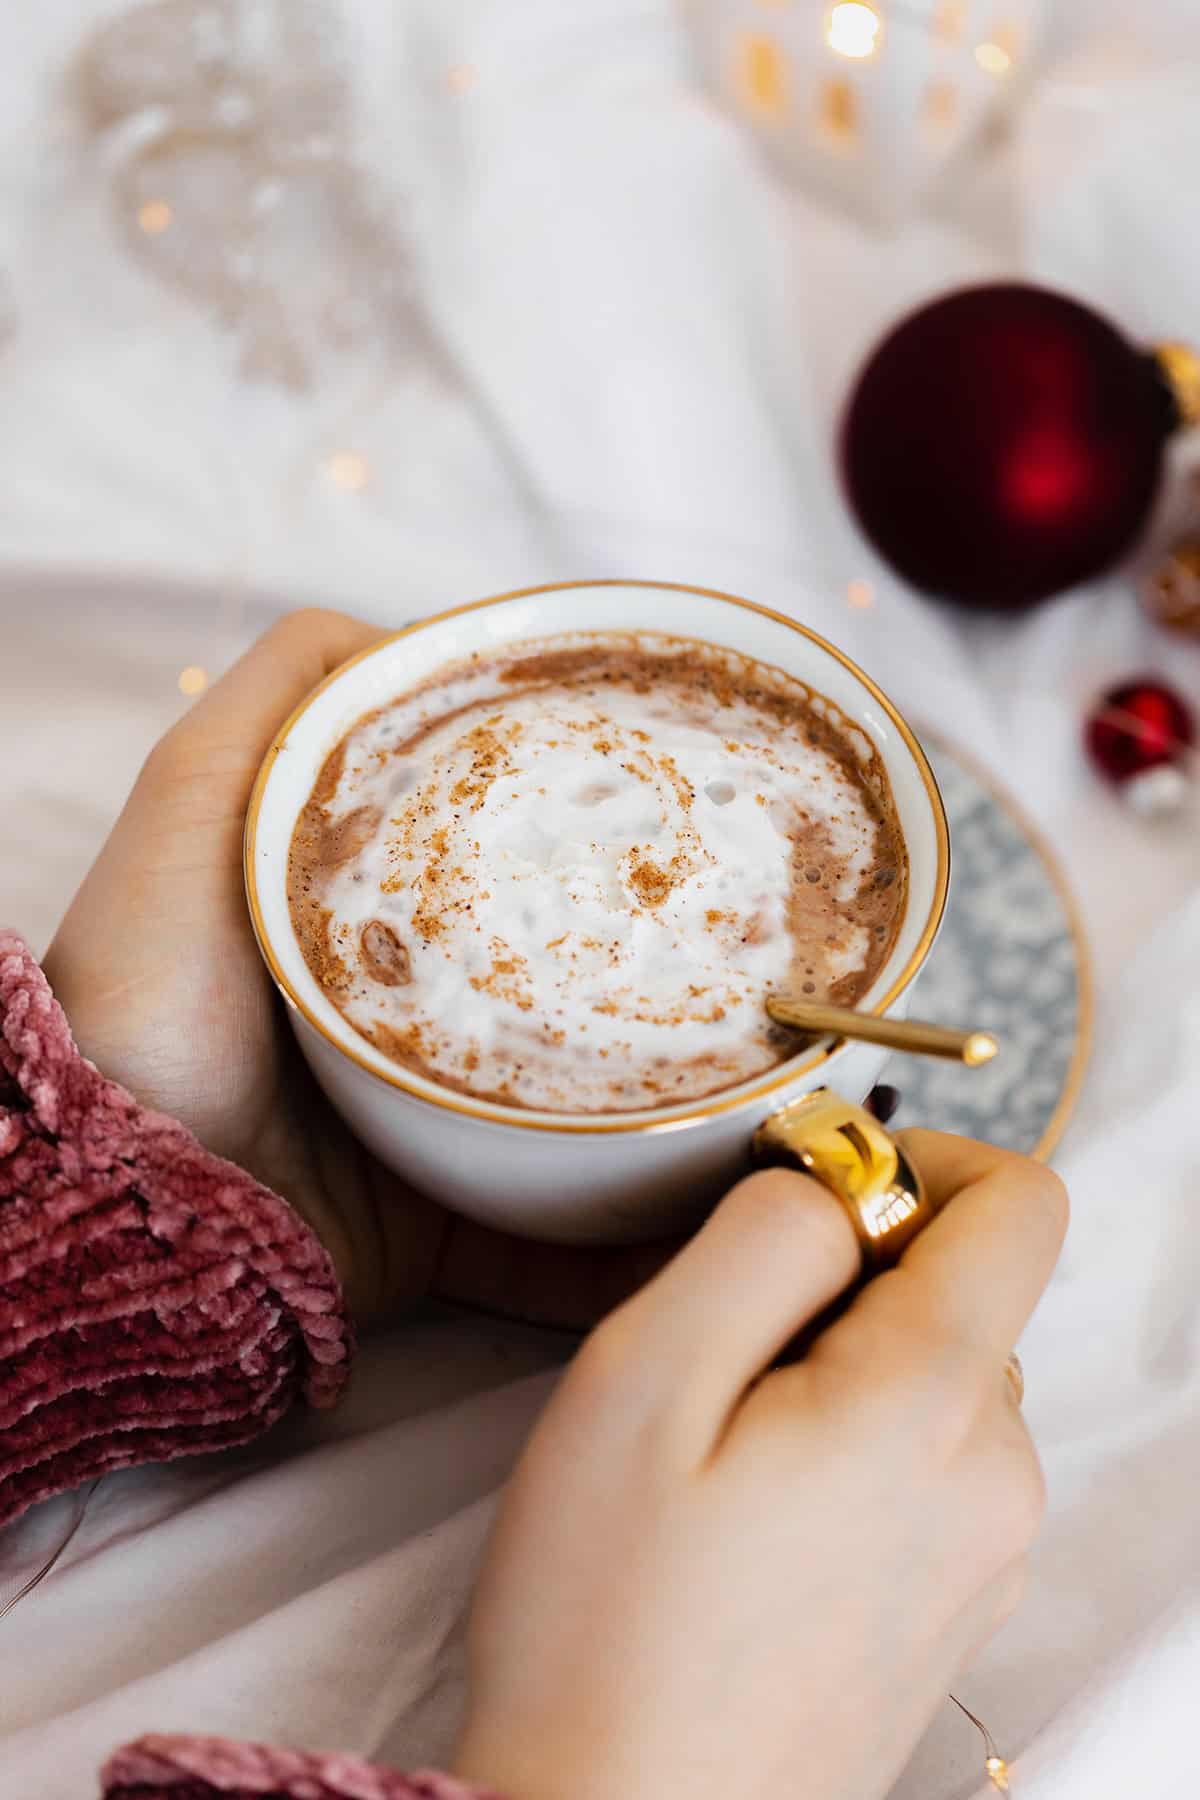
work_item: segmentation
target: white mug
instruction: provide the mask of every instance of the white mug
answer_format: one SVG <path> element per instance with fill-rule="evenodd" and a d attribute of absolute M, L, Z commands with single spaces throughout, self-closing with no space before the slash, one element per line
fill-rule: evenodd
<path fill-rule="evenodd" d="M 301 1048 L 320 1086 L 356 1135 L 383 1163 L 429 1195 L 489 1225 L 538 1239 L 598 1243 L 653 1239 L 689 1224 L 746 1166 L 751 1136 L 764 1119 L 821 1086 L 860 1102 L 876 1082 L 887 1052 L 864 1044 L 830 1039 L 733 1088 L 661 1109 L 603 1115 L 549 1113 L 502 1105 L 453 1091 L 390 1060 L 348 1024 L 311 975 L 290 920 L 286 864 L 293 829 L 327 756 L 359 717 L 417 684 L 447 662 L 520 640 L 576 631 L 651 631 L 710 642 L 782 669 L 825 696 L 873 743 L 884 761 L 908 853 L 909 887 L 905 918 L 890 957 L 858 1004 L 861 1009 L 901 1016 L 942 921 L 949 883 L 949 831 L 935 779 L 912 731 L 874 683 L 843 654 L 804 626 L 744 599 L 675 584 L 618 580 L 535 588 L 476 602 L 410 625 L 342 666 L 308 697 L 279 730 L 258 775 L 247 816 L 244 861 L 249 908 L 260 948 L 284 999 Z"/>

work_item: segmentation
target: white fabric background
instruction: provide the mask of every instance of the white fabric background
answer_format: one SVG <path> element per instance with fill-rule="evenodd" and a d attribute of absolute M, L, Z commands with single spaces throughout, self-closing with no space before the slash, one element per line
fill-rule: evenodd
<path fill-rule="evenodd" d="M 1057 844 L 1077 887 L 1097 959 L 1096 1057 L 1059 1164 L 1074 1191 L 1074 1226 L 1059 1273 L 1025 1341 L 1029 1418 L 1044 1452 L 1052 1505 L 1026 1606 L 959 1689 L 1003 1741 L 1023 1800 L 1191 1795 L 1200 1767 L 1193 1717 L 1200 1666 L 1200 1254 L 1194 1229 L 1200 1150 L 1200 813 L 1158 828 L 1137 822 L 1091 777 L 1079 752 L 1080 711 L 1106 680 L 1157 667 L 1200 702 L 1200 654 L 1143 623 L 1123 578 L 1072 595 L 1020 623 L 971 623 L 900 590 L 855 539 L 830 470 L 830 428 L 851 373 L 873 336 L 905 306 L 965 278 L 1023 271 L 1071 287 L 1142 335 L 1200 335 L 1200 244 L 1193 225 L 1200 142 L 1200 20 L 1193 0 L 1155 7 L 1134 27 L 1116 4 L 1062 0 L 1042 80 L 1014 134 L 937 215 L 883 240 L 775 185 L 740 131 L 693 87 L 680 23 L 666 0 L 348 2 L 361 152 L 403 214 L 444 361 L 385 370 L 368 356 L 296 399 L 236 381 L 228 338 L 130 262 L 112 227 L 104 157 L 77 154 L 63 97 L 65 64 L 87 27 L 115 9 L 92 0 L 44 0 L 8 20 L 0 78 L 0 249 L 21 325 L 0 366 L 0 914 L 43 947 L 151 741 L 182 707 L 175 683 L 185 662 L 218 670 L 281 605 L 322 599 L 386 621 L 529 581 L 621 572 L 721 585 L 798 613 L 861 659 L 906 709 L 972 747 L 1016 792 Z M 458 1702 L 457 1634 L 472 1563 L 497 1488 L 541 1399 L 558 1346 L 533 1334 L 436 1318 L 368 1348 L 348 1411 L 217 1463 L 119 1477 L 103 1485 L 63 1569 L 0 1625 L 0 1789 L 80 1800 L 109 1747 L 146 1729 L 210 1730 L 350 1748 L 406 1764 L 445 1754 Z M 978 1740 L 947 1706 L 896 1792 L 907 1800 L 960 1800 L 978 1790 Z M 71 1506 L 47 1506 L 0 1541 L 0 1599 L 57 1540 Z M 331 486 L 322 459 L 339 446 L 369 455 L 374 479 L 360 494 Z M 877 585 L 873 612 L 846 608 L 845 582 L 865 575 Z M 470 94 L 450 96 L 445 72 L 467 62 L 479 72 Z"/>

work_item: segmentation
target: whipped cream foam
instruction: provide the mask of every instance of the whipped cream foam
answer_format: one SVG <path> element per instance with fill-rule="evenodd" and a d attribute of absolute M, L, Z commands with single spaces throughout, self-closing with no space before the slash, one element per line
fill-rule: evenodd
<path fill-rule="evenodd" d="M 330 755 L 293 833 L 288 901 L 310 969 L 353 1028 L 399 1063 L 449 1087 L 510 1105 L 601 1114 L 691 1100 L 762 1073 L 795 1049 L 765 1018 L 764 995 L 780 987 L 848 1003 L 867 989 L 888 955 L 904 914 L 907 863 L 883 768 L 871 744 L 822 697 L 779 671 L 705 644 L 650 634 L 605 633 L 528 641 L 461 662 L 360 720 Z"/>

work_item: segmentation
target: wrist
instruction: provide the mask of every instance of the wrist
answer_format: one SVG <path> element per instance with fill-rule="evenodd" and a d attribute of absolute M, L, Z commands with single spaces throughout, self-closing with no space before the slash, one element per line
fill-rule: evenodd
<path fill-rule="evenodd" d="M 611 1800 L 618 1791 L 625 1800 L 629 1789 L 607 1780 L 599 1770 L 599 1757 L 581 1758 L 543 1732 L 514 1734 L 510 1729 L 497 1733 L 468 1725 L 448 1766 L 454 1778 L 473 1788 L 504 1795 L 507 1800 L 594 1800 Z"/>

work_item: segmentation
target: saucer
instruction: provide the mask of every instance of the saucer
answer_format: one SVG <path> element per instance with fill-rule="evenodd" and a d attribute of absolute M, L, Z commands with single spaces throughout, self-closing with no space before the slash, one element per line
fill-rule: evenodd
<path fill-rule="evenodd" d="M 1088 951 L 1070 885 L 1052 852 L 1011 796 L 955 746 L 922 729 L 917 730 L 941 789 L 950 825 L 952 861 L 949 904 L 940 937 L 914 988 L 912 1016 L 944 1024 L 993 1031 L 1001 1053 L 981 1069 L 898 1053 L 889 1058 L 882 1077 L 902 1095 L 888 1128 L 919 1125 L 973 1137 L 1017 1151 L 1046 1158 L 1064 1130 L 1082 1081 L 1090 1049 L 1091 977 Z"/>

